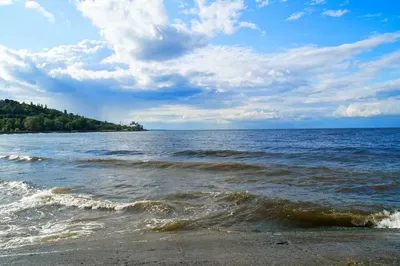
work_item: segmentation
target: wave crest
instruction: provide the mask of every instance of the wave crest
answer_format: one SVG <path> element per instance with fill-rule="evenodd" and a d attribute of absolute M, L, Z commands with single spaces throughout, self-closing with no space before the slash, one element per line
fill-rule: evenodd
<path fill-rule="evenodd" d="M 378 223 L 377 227 L 380 228 L 400 228 L 400 212 L 398 211 L 391 214 L 388 212 L 384 212 L 387 217 L 383 219 Z"/>
<path fill-rule="evenodd" d="M 29 209 L 45 207 L 46 206 L 61 206 L 92 210 L 115 211 L 126 211 L 133 210 L 140 211 L 163 212 L 172 212 L 175 208 L 171 202 L 171 204 L 163 201 L 147 200 L 136 201 L 132 203 L 116 203 L 108 200 L 97 199 L 90 195 L 69 194 L 72 192 L 71 188 L 54 188 L 47 190 L 38 190 L 35 192 L 23 197 L 19 200 L 8 204 L 0 205 L 0 214 L 7 215 L 11 214 Z"/>
<path fill-rule="evenodd" d="M 112 159 L 89 159 L 87 160 L 79 160 L 79 162 L 86 163 L 111 164 L 115 166 L 138 167 L 148 168 L 171 169 L 194 169 L 208 171 L 224 171 L 257 170 L 262 170 L 266 168 L 262 165 L 254 164 L 239 163 L 229 162 L 224 163 L 202 162 L 193 162 L 171 161 L 135 161 Z"/>
<path fill-rule="evenodd" d="M 11 161 L 26 161 L 30 162 L 41 161 L 45 159 L 45 158 L 37 156 L 21 155 L 3 155 L 5 156 L 0 156 L 0 159 L 7 159 Z"/>

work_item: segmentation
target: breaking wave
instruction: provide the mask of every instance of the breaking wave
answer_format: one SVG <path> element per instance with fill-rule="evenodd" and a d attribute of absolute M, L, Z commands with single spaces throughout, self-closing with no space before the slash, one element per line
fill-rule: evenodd
<path fill-rule="evenodd" d="M 0 248 L 11 248 L 41 242 L 56 241 L 68 238 L 74 238 L 104 227 L 104 217 L 124 217 L 136 226 L 134 230 L 150 230 L 159 232 L 183 230 L 192 230 L 208 228 L 229 228 L 239 226 L 251 226 L 268 222 L 292 228 L 347 227 L 400 228 L 400 212 L 376 211 L 368 211 L 357 209 L 343 209 L 326 206 L 313 202 L 291 201 L 260 196 L 244 191 L 193 191 L 181 192 L 167 195 L 161 198 L 149 200 L 139 200 L 128 203 L 117 202 L 100 198 L 90 194 L 76 194 L 73 188 L 63 187 L 57 187 L 49 189 L 42 189 L 21 181 L 0 181 L 0 190 L 11 195 L 19 195 L 13 202 L 0 204 Z M 60 211 L 65 214 L 66 208 L 70 208 L 68 213 L 80 214 L 76 217 L 67 216 L 62 219 L 43 220 L 42 214 L 47 213 L 52 216 Z M 20 217 L 33 214 L 38 215 L 29 227 L 20 223 Z M 28 228 L 34 232 L 27 232 Z"/>
<path fill-rule="evenodd" d="M 37 189 L 27 183 L 19 181 L 0 181 L 0 188 L 10 194 L 19 194 L 20 198 L 10 203 L 0 205 L 0 216 L 9 218 L 20 212 L 31 209 L 38 209 L 49 206 L 58 207 L 68 207 L 86 210 L 93 210 L 117 212 L 139 212 L 173 214 L 183 218 L 189 213 L 198 220 L 199 224 L 232 224 L 244 222 L 278 221 L 301 227 L 328 227 L 332 226 L 343 227 L 359 227 L 400 228 L 400 212 L 390 213 L 386 211 L 380 212 L 373 212 L 354 209 L 339 209 L 310 202 L 293 201 L 278 199 L 273 199 L 241 191 L 219 192 L 183 192 L 169 195 L 157 200 L 140 200 L 129 203 L 121 203 L 99 198 L 89 194 L 75 194 L 72 188 Z"/>
<path fill-rule="evenodd" d="M 71 189 L 63 188 L 53 188 L 55 189 L 43 190 L 39 190 L 35 193 L 24 197 L 17 201 L 8 204 L 0 205 L 0 215 L 6 216 L 30 209 L 36 209 L 48 206 L 60 206 L 91 210 L 114 211 L 140 210 L 165 211 L 171 211 L 174 209 L 173 205 L 166 202 L 148 200 L 136 201 L 132 203 L 116 203 L 108 200 L 98 199 L 91 195 L 77 194 L 69 194 Z"/>
<path fill-rule="evenodd" d="M 3 155 L 5 156 L 0 156 L 0 159 L 7 159 L 11 161 L 28 161 L 32 162 L 37 161 L 41 161 L 45 159 L 46 158 L 36 156 L 20 155 Z"/>
<path fill-rule="evenodd" d="M 22 181 L 10 181 L 0 180 L 0 193 L 7 195 L 25 195 L 29 193 L 33 189 L 31 185 L 29 183 Z"/>
<path fill-rule="evenodd" d="M 391 214 L 391 213 L 384 211 L 386 218 L 382 219 L 378 224 L 377 227 L 380 228 L 400 228 L 400 212 L 398 212 L 398 211 Z"/>

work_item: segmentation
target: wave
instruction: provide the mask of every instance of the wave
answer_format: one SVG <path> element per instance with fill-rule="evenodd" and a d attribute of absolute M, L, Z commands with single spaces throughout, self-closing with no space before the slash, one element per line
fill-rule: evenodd
<path fill-rule="evenodd" d="M 35 192 L 36 191 L 35 189 L 30 183 L 22 181 L 12 181 L 0 180 L 0 202 L 4 204 L 9 203 L 22 198 L 31 194 Z"/>
<path fill-rule="evenodd" d="M 32 184 L 31 186 L 28 182 L 22 181 L 12 181 L 0 180 L 0 192 L 5 194 L 8 195 L 25 195 L 32 191 Z"/>
<path fill-rule="evenodd" d="M 10 219 L 17 219 L 24 212 L 32 209 L 39 210 L 45 207 L 52 207 L 56 208 L 65 207 L 80 209 L 86 211 L 104 211 L 106 215 L 114 215 L 109 213 L 119 212 L 129 215 L 131 211 L 135 213 L 134 219 L 142 219 L 146 217 L 171 217 L 163 222 L 153 223 L 152 230 L 161 231 L 169 231 L 183 229 L 207 228 L 211 226 L 234 226 L 240 224 L 248 224 L 272 222 L 293 227 L 305 228 L 328 227 L 363 227 L 386 228 L 400 228 L 400 212 L 376 211 L 367 211 L 358 209 L 338 208 L 323 205 L 313 202 L 292 201 L 280 199 L 275 199 L 257 195 L 242 191 L 212 192 L 184 192 L 168 195 L 160 199 L 148 200 L 139 200 L 128 203 L 115 202 L 99 198 L 89 194 L 75 194 L 71 188 L 36 189 L 28 186 L 28 191 L 19 199 L 11 203 L 0 205 L 0 216 Z M 16 181 L 1 181 L 0 186 L 8 186 L 12 190 L 18 191 L 27 185 Z"/>
<path fill-rule="evenodd" d="M 154 231 L 163 232 L 172 231 L 176 231 L 189 228 L 187 227 L 195 222 L 191 220 L 187 220 L 173 219 L 174 220 L 164 219 L 166 220 L 162 220 L 162 222 L 152 226 L 150 224 L 151 229 Z"/>
<path fill-rule="evenodd" d="M 351 209 L 336 209 L 329 206 L 324 206 L 311 202 L 296 202 L 287 200 L 273 199 L 262 197 L 246 192 L 233 191 L 208 194 L 203 192 L 181 193 L 176 194 L 176 198 L 181 198 L 198 201 L 207 196 L 213 198 L 216 203 L 222 203 L 222 208 L 203 216 L 199 217 L 195 220 L 183 220 L 184 223 L 173 224 L 165 223 L 154 226 L 153 229 L 162 231 L 171 229 L 176 230 L 181 227 L 185 229 L 203 227 L 205 228 L 216 225 L 223 226 L 234 226 L 238 224 L 249 223 L 257 223 L 269 221 L 296 227 L 305 228 L 328 227 L 355 227 L 400 228 L 400 213 L 390 213 L 386 211 L 380 212 L 374 212 Z M 233 203 L 233 205 L 226 205 L 226 203 Z"/>
<path fill-rule="evenodd" d="M 257 157 L 261 156 L 266 155 L 266 153 L 262 151 L 250 151 L 228 150 L 185 150 L 183 151 L 179 151 L 174 153 L 173 155 L 178 156 L 199 156 L 203 157 L 207 156 L 220 157 L 233 157 L 238 158 L 253 157 Z"/>
<path fill-rule="evenodd" d="M 341 187 L 335 190 L 338 192 L 345 192 L 343 193 L 350 192 L 356 192 L 372 190 L 379 192 L 395 189 L 397 186 L 398 185 L 397 182 L 391 182 L 393 183 L 381 184 L 369 185 L 351 186 L 353 187 L 347 186 Z"/>
<path fill-rule="evenodd" d="M 294 174 L 308 174 L 314 176 L 316 171 L 327 173 L 335 173 L 337 170 L 324 166 L 295 166 L 279 163 L 261 163 L 227 162 L 194 161 L 181 161 L 133 160 L 128 160 L 113 158 L 95 158 L 91 159 L 80 159 L 75 162 L 80 163 L 79 167 L 91 167 L 91 164 L 118 167 L 146 168 L 161 169 L 181 169 L 185 170 L 187 169 L 219 172 L 220 171 L 241 171 L 240 174 L 250 174 L 260 176 L 282 176 Z"/>
<path fill-rule="evenodd" d="M 59 192 L 61 188 L 54 188 L 56 189 L 40 190 L 33 194 L 26 196 L 19 200 L 5 205 L 0 205 L 0 214 L 5 216 L 30 209 L 36 209 L 48 206 L 56 206 L 70 207 L 89 210 L 112 211 L 126 211 L 130 210 L 145 211 L 150 210 L 153 212 L 159 211 L 164 212 L 169 212 L 174 210 L 174 205 L 167 202 L 148 200 L 137 201 L 130 203 L 116 203 L 108 200 L 98 199 L 91 195 L 77 194 L 66 194 L 68 193 L 66 189 L 61 193 Z"/>
<path fill-rule="evenodd" d="M 260 170 L 265 169 L 265 166 L 257 164 L 236 163 L 232 162 L 221 163 L 205 162 L 194 162 L 172 161 L 131 161 L 127 160 L 111 159 L 104 158 L 102 159 L 94 159 L 78 160 L 78 162 L 85 163 L 110 164 L 117 166 L 138 167 L 149 168 L 172 169 L 193 169 L 213 171 L 228 171 L 251 170 Z"/>
<path fill-rule="evenodd" d="M 118 156 L 135 155 L 143 155 L 144 153 L 139 151 L 133 150 L 106 150 L 102 149 L 104 150 L 90 150 L 85 152 L 88 153 L 92 153 L 100 155 L 112 156 L 114 155 Z"/>
<path fill-rule="evenodd" d="M 5 156 L 0 156 L 0 159 L 7 159 L 11 161 L 28 161 L 30 162 L 41 161 L 45 159 L 44 157 L 35 156 L 21 155 L 3 155 Z"/>
<path fill-rule="evenodd" d="M 380 228 L 400 228 L 400 212 L 395 212 L 391 214 L 387 212 L 384 212 L 387 217 L 383 219 L 378 223 L 377 227 Z"/>
<path fill-rule="evenodd" d="M 263 202 L 250 216 L 250 221 L 254 220 L 258 220 L 261 218 L 276 219 L 276 220 L 289 223 L 295 226 L 307 228 L 324 227 L 374 227 L 385 217 L 385 214 L 380 212 L 374 213 L 367 212 L 356 210 L 343 210 L 320 206 L 319 205 L 302 202 L 297 203 L 286 201 L 280 201 L 271 205 L 270 202 Z"/>

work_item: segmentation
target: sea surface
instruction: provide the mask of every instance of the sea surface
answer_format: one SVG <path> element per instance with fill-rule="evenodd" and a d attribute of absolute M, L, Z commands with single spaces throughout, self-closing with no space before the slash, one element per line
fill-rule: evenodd
<path fill-rule="evenodd" d="M 106 235 L 128 232 L 203 230 L 216 230 L 250 232 L 312 230 L 392 230 L 398 234 L 400 224 L 400 129 L 317 129 L 313 130 L 254 130 L 232 131 L 161 131 L 109 133 L 40 134 L 0 135 L 0 250 L 13 249 L 24 246 L 61 241 L 71 238 L 83 238 L 90 235 Z"/>

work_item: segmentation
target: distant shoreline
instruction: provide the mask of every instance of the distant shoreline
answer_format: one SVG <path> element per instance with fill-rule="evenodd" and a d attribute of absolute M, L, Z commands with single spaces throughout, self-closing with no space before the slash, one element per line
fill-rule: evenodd
<path fill-rule="evenodd" d="M 143 129 L 145 130 L 129 131 L 130 130 L 120 131 L 107 130 L 101 131 L 52 131 L 34 132 L 0 132 L 0 135 L 15 135 L 19 134 L 23 135 L 28 134 L 59 134 L 57 133 L 63 134 L 82 133 L 108 133 L 127 132 L 146 132 L 150 130 Z"/>
<path fill-rule="evenodd" d="M 66 110 L 62 111 L 48 108 L 46 105 L 20 103 L 16 101 L 6 99 L 4 100 L 0 100 L 0 133 L 11 134 L 18 133 L 16 134 L 35 133 L 55 133 L 96 132 L 113 132 L 136 131 L 145 131 L 144 127 L 140 124 L 134 121 L 132 121 L 129 125 L 117 124 L 105 121 L 101 121 L 70 113 Z"/>

